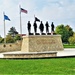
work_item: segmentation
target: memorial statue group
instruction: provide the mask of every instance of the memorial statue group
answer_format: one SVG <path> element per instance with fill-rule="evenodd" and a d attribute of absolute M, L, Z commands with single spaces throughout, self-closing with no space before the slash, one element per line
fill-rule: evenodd
<path fill-rule="evenodd" d="M 44 25 L 42 21 L 41 20 L 39 27 L 41 34 L 41 35 L 45 34 L 43 33 L 44 29 Z M 29 36 L 31 33 L 31 25 L 30 21 L 28 21 L 27 25 Z M 49 26 L 50 28 L 48 21 L 47 21 L 45 25 L 46 27 L 45 26 L 46 30 L 46 34 L 50 33 L 49 32 Z M 36 36 L 37 33 L 37 24 L 35 20 L 33 26 L 34 28 L 34 32 Z M 53 35 L 54 31 L 54 25 L 52 21 L 51 26 L 51 32 Z"/>

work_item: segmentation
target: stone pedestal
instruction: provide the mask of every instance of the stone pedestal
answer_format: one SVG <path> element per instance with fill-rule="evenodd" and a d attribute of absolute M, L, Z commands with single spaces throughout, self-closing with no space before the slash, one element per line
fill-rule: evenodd
<path fill-rule="evenodd" d="M 26 59 L 31 58 L 45 58 L 56 57 L 57 56 L 57 52 L 30 52 L 28 53 L 8 53 L 4 54 L 4 58 L 28 58 Z"/>
<path fill-rule="evenodd" d="M 23 39 L 21 51 L 24 52 L 42 52 L 55 51 L 60 51 L 64 50 L 63 45 L 61 40 L 61 36 L 59 35 L 37 35 L 33 36 L 35 35 L 32 35 L 28 36 L 24 36 Z"/>

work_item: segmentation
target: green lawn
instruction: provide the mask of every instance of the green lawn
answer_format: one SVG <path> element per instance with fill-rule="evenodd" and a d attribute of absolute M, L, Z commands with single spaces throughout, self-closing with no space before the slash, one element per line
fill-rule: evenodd
<path fill-rule="evenodd" d="M 34 59 L 30 60 L 32 59 L 26 60 L 5 60 L 7 59 L 3 60 L 1 58 L 0 63 L 0 75 L 5 75 L 3 74 L 7 75 L 9 74 L 12 75 L 30 75 L 28 74 L 32 75 L 30 74 L 35 75 L 40 75 L 38 74 L 43 75 L 75 75 L 75 58 L 55 58 L 51 59 Z"/>
<path fill-rule="evenodd" d="M 75 45 L 66 44 L 62 45 L 65 47 L 63 48 L 75 48 Z"/>

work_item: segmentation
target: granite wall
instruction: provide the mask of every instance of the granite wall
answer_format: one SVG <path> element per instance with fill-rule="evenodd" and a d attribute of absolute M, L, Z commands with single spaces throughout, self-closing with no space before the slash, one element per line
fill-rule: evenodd
<path fill-rule="evenodd" d="M 61 36 L 59 35 L 34 35 L 36 36 L 32 35 L 31 36 L 27 36 L 23 37 L 23 39 L 21 51 L 24 52 L 38 52 L 51 51 L 60 51 L 64 50 L 63 45 L 61 40 Z"/>
<path fill-rule="evenodd" d="M 2 52 L 6 52 L 17 51 L 21 51 L 21 45 L 22 45 L 21 41 L 19 41 L 15 43 L 6 43 L 6 45 L 2 44 L 0 44 L 0 54 Z"/>

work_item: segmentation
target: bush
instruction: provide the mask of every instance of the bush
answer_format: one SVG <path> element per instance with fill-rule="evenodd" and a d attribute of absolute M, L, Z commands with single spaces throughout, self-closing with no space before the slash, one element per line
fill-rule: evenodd
<path fill-rule="evenodd" d="M 15 41 L 20 40 L 21 40 L 21 37 L 18 33 L 14 38 Z"/>
<path fill-rule="evenodd" d="M 75 44 L 75 33 L 73 36 L 68 39 L 70 40 L 68 40 L 70 44 Z"/>
<path fill-rule="evenodd" d="M 0 43 L 3 43 L 4 41 L 4 39 L 0 37 Z"/>
<path fill-rule="evenodd" d="M 7 35 L 6 38 L 6 42 L 9 43 L 14 43 L 15 42 L 13 37 L 11 35 Z"/>

